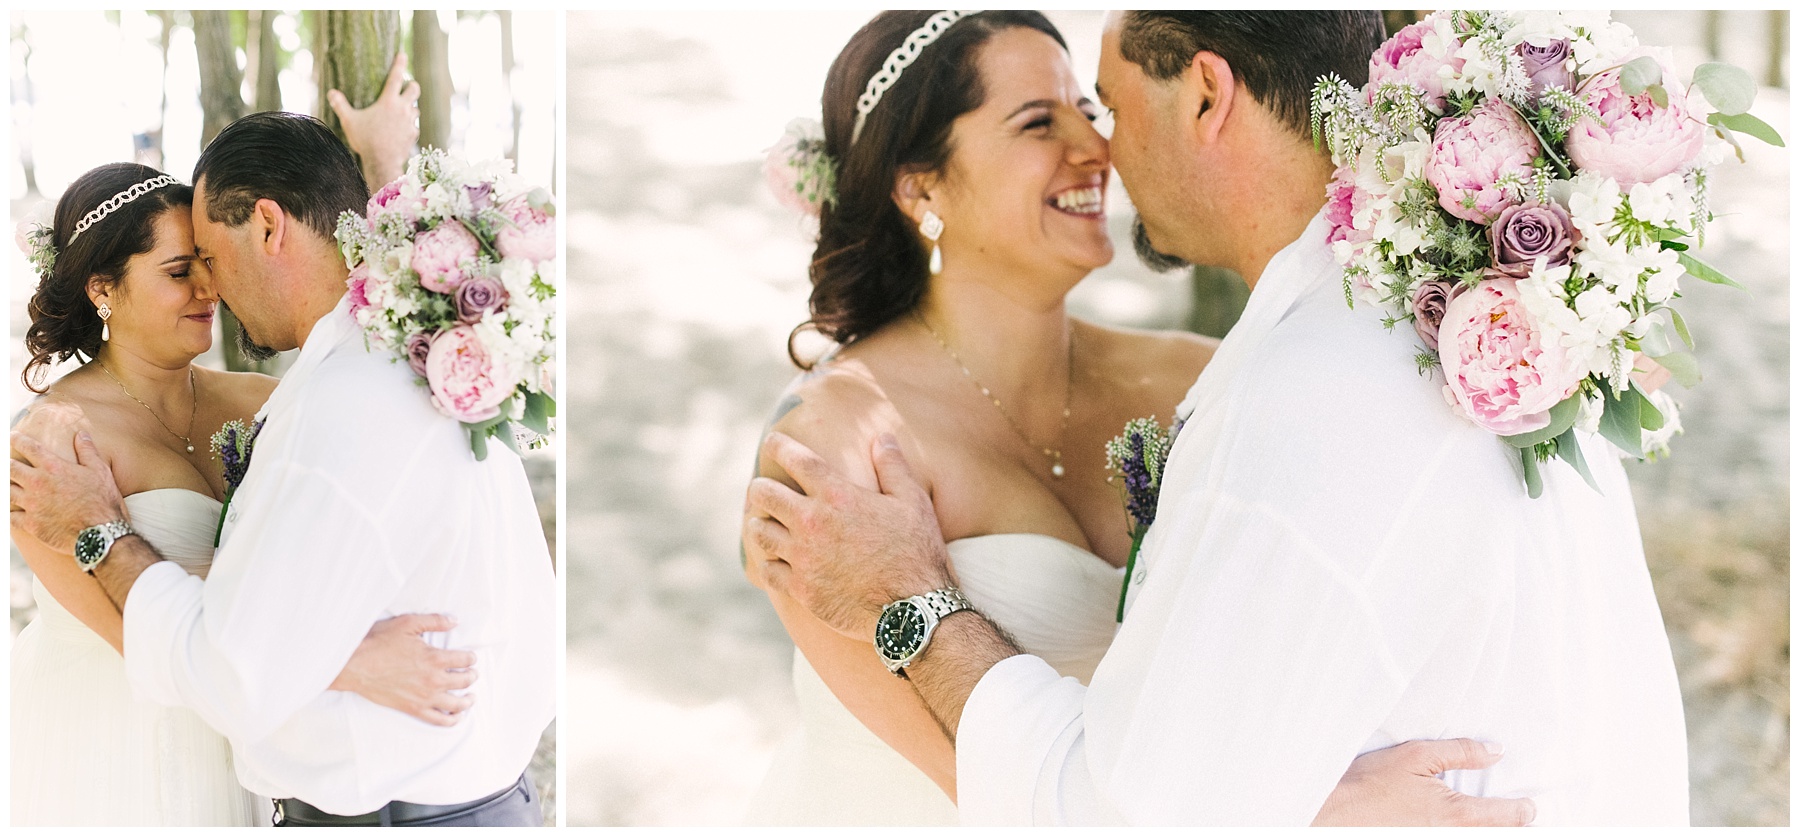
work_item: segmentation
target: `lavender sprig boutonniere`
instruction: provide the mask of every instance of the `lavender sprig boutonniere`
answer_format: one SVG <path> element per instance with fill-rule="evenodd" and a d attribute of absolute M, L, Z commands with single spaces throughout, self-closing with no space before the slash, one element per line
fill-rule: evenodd
<path fill-rule="evenodd" d="M 225 423 L 211 438 L 210 446 L 214 456 L 222 462 L 225 485 L 225 496 L 215 534 L 215 548 L 219 545 L 227 512 L 235 493 L 247 474 L 256 437 L 264 425 L 264 420 L 258 420 L 248 426 L 241 420 L 234 419 Z"/>
<path fill-rule="evenodd" d="M 1131 524 L 1131 547 L 1126 566 L 1116 618 L 1122 622 L 1125 608 L 1126 596 L 1134 570 L 1135 560 L 1145 536 L 1156 517 L 1158 500 L 1165 464 L 1175 436 L 1182 425 L 1178 418 L 1166 432 L 1153 416 L 1127 421 L 1123 433 L 1106 444 L 1107 467 L 1110 472 L 1108 482 L 1119 486 Z"/>

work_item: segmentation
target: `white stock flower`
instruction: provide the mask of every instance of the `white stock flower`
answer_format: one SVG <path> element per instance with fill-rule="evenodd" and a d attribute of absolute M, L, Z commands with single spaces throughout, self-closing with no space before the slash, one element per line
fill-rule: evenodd
<path fill-rule="evenodd" d="M 1662 427 L 1655 431 L 1643 430 L 1642 445 L 1644 452 L 1652 459 L 1669 456 L 1669 443 L 1674 436 L 1684 432 L 1679 417 L 1679 405 L 1667 391 L 1660 389 L 1648 395 L 1648 400 L 1662 414 L 1664 421 Z"/>

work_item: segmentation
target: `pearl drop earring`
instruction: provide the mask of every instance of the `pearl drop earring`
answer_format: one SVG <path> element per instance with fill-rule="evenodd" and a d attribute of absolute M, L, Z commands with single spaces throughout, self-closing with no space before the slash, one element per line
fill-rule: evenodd
<path fill-rule="evenodd" d="M 941 251 L 937 243 L 944 230 L 944 223 L 940 216 L 930 210 L 926 210 L 920 224 L 920 230 L 922 235 L 933 243 L 929 260 L 929 270 L 932 275 L 940 274 L 943 267 Z"/>

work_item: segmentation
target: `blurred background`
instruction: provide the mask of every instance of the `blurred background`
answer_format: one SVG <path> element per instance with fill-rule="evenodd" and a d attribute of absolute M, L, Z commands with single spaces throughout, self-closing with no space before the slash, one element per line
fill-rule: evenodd
<path fill-rule="evenodd" d="M 739 568 L 738 519 L 756 445 L 778 393 L 794 374 L 782 348 L 790 328 L 805 319 L 811 245 L 800 220 L 764 192 L 760 158 L 793 116 L 816 116 L 825 70 L 850 35 L 873 13 L 573 13 L 568 16 L 569 192 L 571 366 L 566 415 L 581 431 L 568 439 L 569 600 L 567 814 L 573 825 L 728 824 L 738 822 L 776 747 L 794 728 L 789 641 L 762 594 L 745 583 Z M 1727 162 L 1714 172 L 1712 203 L 1718 213 L 1702 256 L 1748 286 L 1745 292 L 1690 281 L 1681 307 L 1694 332 L 1707 382 L 1689 393 L 1677 390 L 1687 431 L 1669 462 L 1629 465 L 1649 557 L 1675 653 L 1688 713 L 1694 824 L 1785 825 L 1789 820 L 1789 157 L 1787 151 L 1749 142 L 1746 163 Z M 1645 42 L 1674 46 L 1684 80 L 1700 62 L 1723 57 L 1764 83 L 1753 112 L 1791 139 L 1786 12 L 1620 13 Z M 1070 298 L 1076 315 L 1128 326 L 1216 330 L 1233 320 L 1243 291 L 1230 276 L 1151 275 L 1122 246 L 1116 263 L 1091 275 Z M 1100 13 L 1055 12 L 1077 72 L 1091 86 L 1099 42 Z M 1123 245 L 1131 212 L 1117 181 L 1108 199 L 1115 239 Z"/>
<path fill-rule="evenodd" d="M 316 115 L 341 132 L 323 92 L 338 88 L 356 108 L 366 106 L 378 96 L 397 50 L 408 52 L 410 75 L 421 83 L 419 145 L 439 147 L 469 159 L 508 158 L 528 181 L 555 191 L 562 162 L 557 121 L 561 15 L 553 12 L 468 11 L 211 11 L 14 12 L 9 17 L 12 156 L 8 179 L 12 224 L 47 219 L 67 184 L 98 164 L 132 160 L 167 172 L 186 182 L 204 145 L 231 121 L 253 112 L 283 110 Z M 20 410 L 32 396 L 18 377 L 29 356 L 22 345 L 36 279 L 22 252 L 9 247 L 9 414 Z M 556 456 L 553 447 L 525 453 L 525 463 L 553 555 L 556 547 Z M 544 799 L 547 826 L 556 824 L 556 726 L 546 729 L 530 771 Z M 15 548 L 11 551 L 11 626 L 14 637 L 33 616 L 30 573 Z M 238 356 L 232 339 L 215 339 L 213 350 L 197 361 L 216 368 L 249 369 L 280 375 L 294 352 L 254 365 Z M 237 328 L 221 308 L 220 329 Z"/>

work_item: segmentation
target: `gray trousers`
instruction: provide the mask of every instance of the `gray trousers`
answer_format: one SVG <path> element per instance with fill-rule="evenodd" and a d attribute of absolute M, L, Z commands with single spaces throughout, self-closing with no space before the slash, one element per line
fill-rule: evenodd
<path fill-rule="evenodd" d="M 397 821 L 390 817 L 386 808 L 370 814 L 343 818 L 341 822 L 313 821 L 291 816 L 278 825 L 295 827 L 314 826 L 377 826 L 412 827 L 416 826 L 455 827 L 520 826 L 534 827 L 543 825 L 542 807 L 539 794 L 529 776 L 521 776 L 520 780 L 509 791 L 470 809 L 431 818 Z"/>

